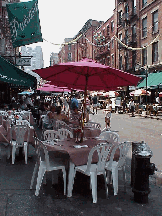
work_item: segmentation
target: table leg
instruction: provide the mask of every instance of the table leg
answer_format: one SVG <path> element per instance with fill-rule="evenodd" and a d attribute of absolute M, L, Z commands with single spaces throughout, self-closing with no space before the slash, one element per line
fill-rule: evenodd
<path fill-rule="evenodd" d="M 68 182 L 68 184 L 67 197 L 71 197 L 72 195 L 73 182 L 74 178 L 74 171 L 75 165 L 71 162 L 70 161 L 69 167 Z"/>

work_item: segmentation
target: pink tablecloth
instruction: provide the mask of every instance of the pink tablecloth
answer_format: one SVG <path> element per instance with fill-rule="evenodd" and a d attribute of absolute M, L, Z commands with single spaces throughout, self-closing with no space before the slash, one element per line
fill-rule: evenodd
<path fill-rule="evenodd" d="M 75 139 L 68 139 L 63 141 L 59 141 L 57 144 L 62 146 L 58 146 L 54 145 L 54 146 L 46 144 L 48 151 L 54 151 L 63 152 L 70 155 L 70 161 L 76 165 L 77 166 L 87 164 L 88 156 L 91 149 L 95 146 L 100 143 L 105 143 L 105 141 L 103 140 L 96 139 L 91 138 L 86 140 L 79 144 L 82 145 L 88 145 L 88 147 L 80 148 L 78 149 L 73 147 L 73 145 L 78 145 L 75 143 Z M 119 157 L 119 152 L 120 151 L 116 152 L 115 159 L 118 159 Z M 117 144 L 119 143 L 115 143 L 113 144 Z M 95 158 L 94 160 L 96 160 Z"/>

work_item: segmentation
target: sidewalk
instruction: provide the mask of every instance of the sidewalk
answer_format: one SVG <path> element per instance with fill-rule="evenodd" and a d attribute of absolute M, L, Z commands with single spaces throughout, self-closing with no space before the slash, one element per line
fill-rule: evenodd
<path fill-rule="evenodd" d="M 151 192 L 149 195 L 149 200 L 148 204 L 141 204 L 135 203 L 133 199 L 134 195 L 130 186 L 130 167 L 131 159 L 130 161 L 131 152 L 128 154 L 126 171 L 127 173 L 127 185 L 126 194 L 122 191 L 124 190 L 121 173 L 119 176 L 119 192 L 114 198 L 111 184 L 109 187 L 109 199 L 106 199 L 104 184 L 104 181 L 102 177 L 98 177 L 98 200 L 97 204 L 92 204 L 92 196 L 89 187 L 89 178 L 79 174 L 76 177 L 74 185 L 73 195 L 70 199 L 63 195 L 63 183 L 62 176 L 59 180 L 59 184 L 55 185 L 52 185 L 51 174 L 47 174 L 47 185 L 42 186 L 38 198 L 34 194 L 34 190 L 29 189 L 36 158 L 34 148 L 30 145 L 29 153 L 30 157 L 26 166 L 23 160 L 16 157 L 16 161 L 14 165 L 11 164 L 11 160 L 6 160 L 6 149 L 3 144 L 0 144 L 1 152 L 1 157 L 0 164 L 1 168 L 0 183 L 0 196 L 1 200 L 0 205 L 0 215 L 9 216 L 42 216 L 47 215 L 62 216 L 77 216 L 82 215 L 87 216 L 91 215 L 96 216 L 102 215 L 103 216 L 112 215 L 129 216 L 158 215 L 156 216 L 162 215 L 162 186 L 157 186 L 154 176 L 150 176 L 150 184 Z M 102 115 L 100 111 L 98 118 Z"/>

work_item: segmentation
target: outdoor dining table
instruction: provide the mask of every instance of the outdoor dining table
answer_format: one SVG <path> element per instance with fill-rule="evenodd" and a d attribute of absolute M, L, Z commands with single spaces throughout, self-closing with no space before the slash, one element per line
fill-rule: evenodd
<path fill-rule="evenodd" d="M 59 152 L 64 153 L 69 155 L 69 169 L 68 180 L 67 193 L 67 197 L 71 197 L 72 195 L 72 183 L 71 178 L 74 173 L 74 170 L 75 166 L 83 165 L 87 164 L 88 156 L 91 149 L 95 146 L 101 143 L 106 143 L 106 141 L 104 140 L 102 140 L 97 137 L 95 138 L 96 137 L 92 138 L 85 138 L 82 143 L 76 144 L 74 138 L 70 139 L 71 138 L 62 141 L 58 141 L 56 144 L 54 141 L 44 141 L 44 143 L 46 146 L 48 151 Z M 95 157 L 93 157 L 93 162 L 97 162 L 97 153 Z M 116 159 L 119 158 L 119 152 L 117 152 L 115 156 Z M 114 144 L 118 144 L 117 142 L 115 143 L 114 141 Z"/>

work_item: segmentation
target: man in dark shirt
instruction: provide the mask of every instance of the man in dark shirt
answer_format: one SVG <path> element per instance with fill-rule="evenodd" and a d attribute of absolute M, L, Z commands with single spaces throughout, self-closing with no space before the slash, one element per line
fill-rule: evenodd
<path fill-rule="evenodd" d="M 93 105 L 93 113 L 94 111 L 95 109 L 96 111 L 96 115 L 97 113 L 97 104 L 98 102 L 97 95 L 94 95 L 93 99 L 92 97 Z"/>
<path fill-rule="evenodd" d="M 79 100 L 77 100 L 79 95 L 78 94 L 74 94 L 76 95 L 72 98 L 70 108 L 73 110 L 74 107 L 77 107 L 78 109 L 78 104 L 79 106 L 78 101 Z"/>

